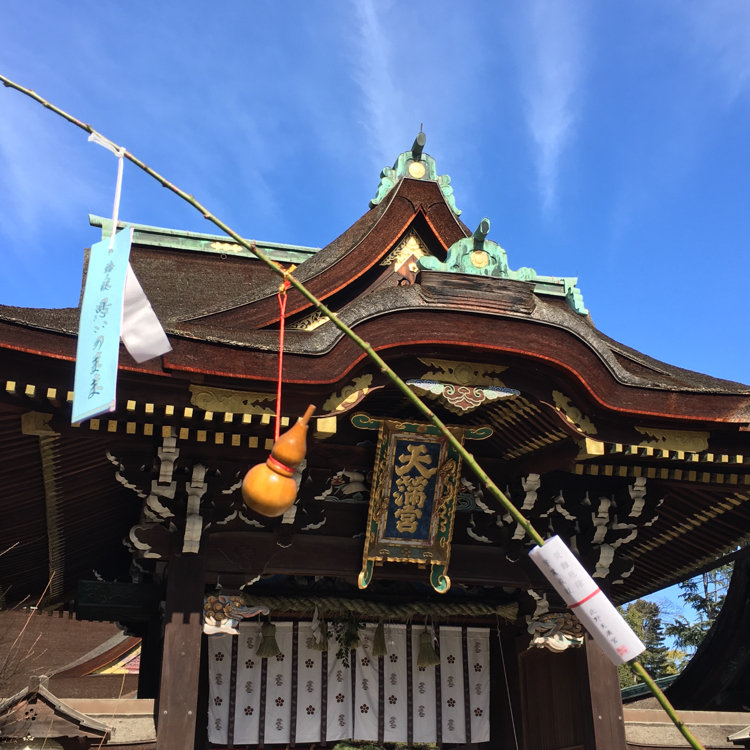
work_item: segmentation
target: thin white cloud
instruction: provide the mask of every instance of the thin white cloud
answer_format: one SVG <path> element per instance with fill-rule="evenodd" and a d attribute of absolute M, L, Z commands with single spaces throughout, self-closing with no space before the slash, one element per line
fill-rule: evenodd
<path fill-rule="evenodd" d="M 225 131 L 233 141 L 227 149 L 227 156 L 236 156 L 236 177 L 239 181 L 237 188 L 243 190 L 248 202 L 253 206 L 253 215 L 264 216 L 267 225 L 274 225 L 286 230 L 283 204 L 278 197 L 272 176 L 278 167 L 277 142 L 272 129 L 280 124 L 273 117 L 261 118 L 257 112 L 249 112 L 240 107 L 227 107 L 233 125 Z M 217 195 L 221 190 L 221 185 L 215 184 Z M 253 227 L 248 226 L 246 231 L 254 233 Z M 257 239 L 270 239 L 265 236 Z M 210 169 L 207 163 L 206 170 Z"/>
<path fill-rule="evenodd" d="M 454 174 L 457 165 L 475 164 L 481 160 L 481 124 L 489 122 L 494 110 L 494 93 L 502 89 L 503 56 L 497 47 L 486 48 L 479 42 L 489 21 L 479 6 L 421 0 L 402 3 L 385 0 L 352 0 L 348 32 L 343 52 L 355 90 L 346 103 L 344 116 L 351 119 L 351 113 L 357 113 L 355 148 L 361 151 L 367 171 L 364 176 L 375 188 L 378 172 L 410 147 L 421 123 L 427 136 L 427 152 L 436 159 L 438 172 Z M 472 182 L 456 183 L 459 207 L 468 211 Z M 485 81 L 488 68 L 498 73 L 488 86 Z M 456 40 L 467 40 L 466 49 Z M 336 111 L 331 117 L 335 119 L 342 115 Z"/>
<path fill-rule="evenodd" d="M 392 113 L 400 111 L 401 98 L 399 88 L 395 85 L 392 73 L 393 65 L 393 55 L 389 40 L 380 21 L 379 12 L 387 11 L 388 5 L 380 3 L 377 12 L 373 0 L 354 0 L 356 20 L 356 43 L 350 54 L 354 80 L 363 95 L 365 115 L 362 122 L 371 142 L 370 151 L 374 166 L 391 162 L 396 152 L 394 148 L 404 151 L 405 146 L 397 146 L 401 141 L 401 129 Z"/>
<path fill-rule="evenodd" d="M 688 15 L 692 35 L 696 45 L 696 51 L 702 58 L 705 65 L 719 76 L 726 96 L 730 104 L 739 97 L 750 92 L 750 3 L 742 0 L 724 1 L 707 4 L 699 1 L 693 4 Z"/>
<path fill-rule="evenodd" d="M 90 168 L 77 157 L 85 147 L 85 134 L 81 134 L 79 145 L 54 123 L 52 116 L 44 110 L 35 111 L 32 106 L 18 106 L 6 91 L 5 114 L 0 120 L 0 191 L 3 196 L 3 210 L 0 214 L 0 222 L 10 224 L 7 228 L 0 225 L 10 236 L 12 232 L 28 238 L 36 237 L 39 223 L 52 223 L 62 227 L 70 226 L 85 217 L 86 204 L 92 202 L 95 195 Z"/>
<path fill-rule="evenodd" d="M 548 213 L 556 205 L 561 157 L 573 137 L 578 119 L 578 102 L 582 76 L 582 29 L 573 4 L 536 0 L 528 5 L 528 28 L 519 53 L 521 61 L 529 59 L 531 64 L 524 66 L 522 88 L 525 101 L 525 117 L 536 149 L 535 156 L 538 182 L 543 209 Z"/>

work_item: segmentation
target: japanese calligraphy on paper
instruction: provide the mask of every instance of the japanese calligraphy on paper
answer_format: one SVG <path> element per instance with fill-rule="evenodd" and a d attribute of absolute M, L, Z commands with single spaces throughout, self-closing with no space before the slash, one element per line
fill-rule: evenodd
<path fill-rule="evenodd" d="M 609 658 L 616 665 L 630 661 L 643 651 L 645 647 L 616 609 L 566 545 L 558 536 L 553 536 L 542 546 L 534 547 L 528 554 Z"/>
<path fill-rule="evenodd" d="M 91 248 L 82 304 L 77 347 L 72 422 L 78 422 L 100 413 L 113 410 L 115 405 L 116 381 L 122 314 L 122 302 L 133 230 L 129 227 L 117 233 L 111 246 L 108 239 L 94 244 Z"/>

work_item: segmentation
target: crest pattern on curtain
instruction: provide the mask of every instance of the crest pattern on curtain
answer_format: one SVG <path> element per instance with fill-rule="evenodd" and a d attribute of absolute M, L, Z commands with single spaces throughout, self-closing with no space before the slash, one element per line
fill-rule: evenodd
<path fill-rule="evenodd" d="M 350 652 L 347 665 L 335 656 L 339 644 L 331 637 L 327 653 L 311 649 L 313 631 L 310 622 L 276 622 L 276 638 L 282 653 L 269 659 L 255 655 L 260 639 L 260 622 L 246 622 L 239 625 L 240 636 L 223 635 L 211 636 L 208 641 L 209 681 L 208 735 L 210 743 L 242 745 L 332 742 L 345 739 L 416 743 L 464 743 L 489 741 L 489 629 L 440 626 L 438 633 L 440 665 L 420 668 L 417 663 L 421 627 L 400 624 L 386 625 L 387 655 L 373 658 L 372 647 L 375 624 L 368 624 L 361 633 L 360 645 Z"/>

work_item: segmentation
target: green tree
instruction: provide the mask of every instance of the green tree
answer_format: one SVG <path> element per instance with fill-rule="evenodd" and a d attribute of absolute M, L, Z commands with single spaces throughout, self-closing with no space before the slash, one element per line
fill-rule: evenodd
<path fill-rule="evenodd" d="M 692 609 L 693 616 L 689 617 L 683 614 L 677 616 L 673 622 L 668 624 L 664 629 L 665 635 L 673 639 L 678 648 L 683 649 L 689 657 L 693 655 L 718 616 L 725 599 L 733 565 L 729 564 L 720 566 L 679 584 L 681 600 Z"/>
<path fill-rule="evenodd" d="M 646 647 L 645 651 L 640 655 L 639 659 L 651 676 L 655 678 L 663 677 L 677 672 L 677 666 L 671 653 L 664 644 L 664 630 L 661 617 L 661 609 L 658 603 L 642 599 L 638 599 L 619 610 L 623 617 Z M 625 687 L 633 684 L 637 681 L 635 676 L 626 665 L 621 665 L 618 669 L 621 687 Z"/>

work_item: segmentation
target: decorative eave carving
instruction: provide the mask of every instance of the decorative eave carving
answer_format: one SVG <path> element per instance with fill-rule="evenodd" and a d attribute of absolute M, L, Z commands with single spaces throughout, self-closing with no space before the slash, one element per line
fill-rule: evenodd
<path fill-rule="evenodd" d="M 693 453 L 701 453 L 708 450 L 709 432 L 701 431 L 676 430 L 641 426 L 635 425 L 635 430 L 642 434 L 645 438 L 638 444 L 663 450 Z"/>
<path fill-rule="evenodd" d="M 27 435 L 33 435 L 41 437 L 59 435 L 59 433 L 50 423 L 53 417 L 53 413 L 46 413 L 35 411 L 22 413 L 21 424 L 22 434 Z"/>
<path fill-rule="evenodd" d="M 74 708 L 54 694 L 48 687 L 48 676 L 33 677 L 31 685 L 8 699 L 0 703 L 0 711 L 3 715 L 2 720 L 2 736 L 12 742 L 12 738 L 23 738 L 27 747 L 36 738 L 43 741 L 50 732 L 53 719 L 60 719 L 68 724 L 66 734 L 100 740 L 99 745 L 110 738 L 113 731 L 112 727 Z M 21 747 L 14 742 L 10 747 Z"/>
<path fill-rule="evenodd" d="M 317 310 L 300 319 L 289 324 L 288 327 L 291 330 L 299 330 L 311 332 L 324 325 L 330 322 L 330 320 L 325 314 L 318 310 Z"/>
<path fill-rule="evenodd" d="M 232 635 L 239 635 L 238 626 L 241 620 L 247 619 L 261 615 L 267 615 L 270 611 L 269 607 L 257 605 L 247 605 L 241 595 L 227 595 L 219 594 L 206 596 L 204 600 L 203 623 L 203 632 L 207 635 L 227 634 Z"/>
<path fill-rule="evenodd" d="M 490 229 L 490 220 L 484 217 L 471 237 L 460 239 L 449 248 L 445 262 L 433 256 L 421 257 L 417 262 L 420 269 L 533 282 L 535 294 L 564 297 L 572 309 L 583 316 L 588 314 L 580 291 L 577 287 L 577 277 L 556 277 L 539 275 L 533 268 L 525 267 L 514 270 L 509 269 L 506 252 L 499 244 L 486 239 Z"/>
<path fill-rule="evenodd" d="M 421 395 L 438 400 L 447 408 L 457 414 L 468 414 L 483 404 L 505 398 L 515 398 L 521 394 L 518 390 L 505 387 L 504 383 L 497 376 L 506 367 L 469 362 L 420 358 L 420 362 L 431 368 L 420 378 L 407 381 L 411 388 Z"/>
<path fill-rule="evenodd" d="M 373 376 L 369 372 L 355 378 L 339 392 L 333 392 L 323 404 L 322 409 L 323 413 L 329 416 L 346 413 L 358 404 L 373 390 L 382 388 L 382 386 L 372 386 Z"/>
<path fill-rule="evenodd" d="M 481 363 L 428 358 L 419 358 L 420 362 L 430 368 L 422 376 L 422 380 L 435 380 L 446 383 L 451 383 L 457 385 L 464 385 L 505 388 L 505 383 L 497 376 L 508 368 L 504 366 Z"/>
<path fill-rule="evenodd" d="M 158 463 L 154 462 L 158 472 L 154 479 L 151 474 L 138 476 L 121 462 L 119 458 L 108 451 L 107 458 L 118 469 L 114 477 L 122 486 L 136 494 L 143 502 L 140 521 L 130 529 L 126 543 L 136 558 L 164 560 L 168 554 L 174 536 L 182 532 L 181 549 L 183 553 L 198 553 L 205 530 L 204 521 L 206 506 L 215 502 L 217 496 L 235 493 L 240 483 L 231 484 L 228 489 L 217 471 L 211 471 L 201 463 L 186 462 L 180 459 L 180 450 L 176 437 L 165 437 L 157 452 Z"/>
<path fill-rule="evenodd" d="M 191 394 L 191 404 L 208 412 L 222 412 L 257 415 L 274 414 L 275 394 L 250 391 L 242 391 L 191 384 L 190 388 Z"/>
<path fill-rule="evenodd" d="M 446 408 L 458 414 L 466 414 L 473 411 L 486 402 L 489 402 L 504 398 L 510 398 L 520 395 L 519 390 L 494 386 L 486 387 L 480 387 L 461 385 L 457 385 L 428 380 L 410 380 L 406 383 L 414 390 L 423 395 L 440 400 Z"/>
<path fill-rule="evenodd" d="M 593 422 L 575 405 L 570 397 L 557 390 L 553 390 L 552 393 L 555 408 L 569 425 L 579 432 L 586 436 L 596 435 L 599 432 Z"/>
<path fill-rule="evenodd" d="M 613 477 L 589 482 L 530 474 L 512 482 L 505 492 L 514 504 L 537 529 L 545 529 L 548 535 L 557 534 L 563 538 L 595 578 L 621 584 L 632 572 L 635 565 L 624 549 L 635 541 L 641 528 L 654 524 L 663 498 L 647 492 L 647 480 L 641 477 L 631 480 Z M 481 543 L 499 545 L 505 549 L 508 559 L 515 560 L 523 556 L 528 545 L 525 530 L 509 513 L 495 512 L 483 498 L 477 504 L 480 512 L 473 512 L 467 532 L 472 539 Z"/>
<path fill-rule="evenodd" d="M 430 254 L 424 243 L 414 231 L 410 231 L 407 235 L 380 263 L 381 266 L 393 266 L 394 270 L 399 271 L 403 264 L 413 258 L 414 267 L 409 269 L 415 273 L 417 270 L 416 262 L 419 258 Z"/>
<path fill-rule="evenodd" d="M 568 649 L 582 646 L 584 641 L 584 634 L 583 627 L 575 616 L 570 612 L 559 613 L 555 612 L 549 612 L 536 616 L 527 616 L 527 630 L 532 637 L 528 648 L 545 648 L 553 652 L 561 652 Z"/>

